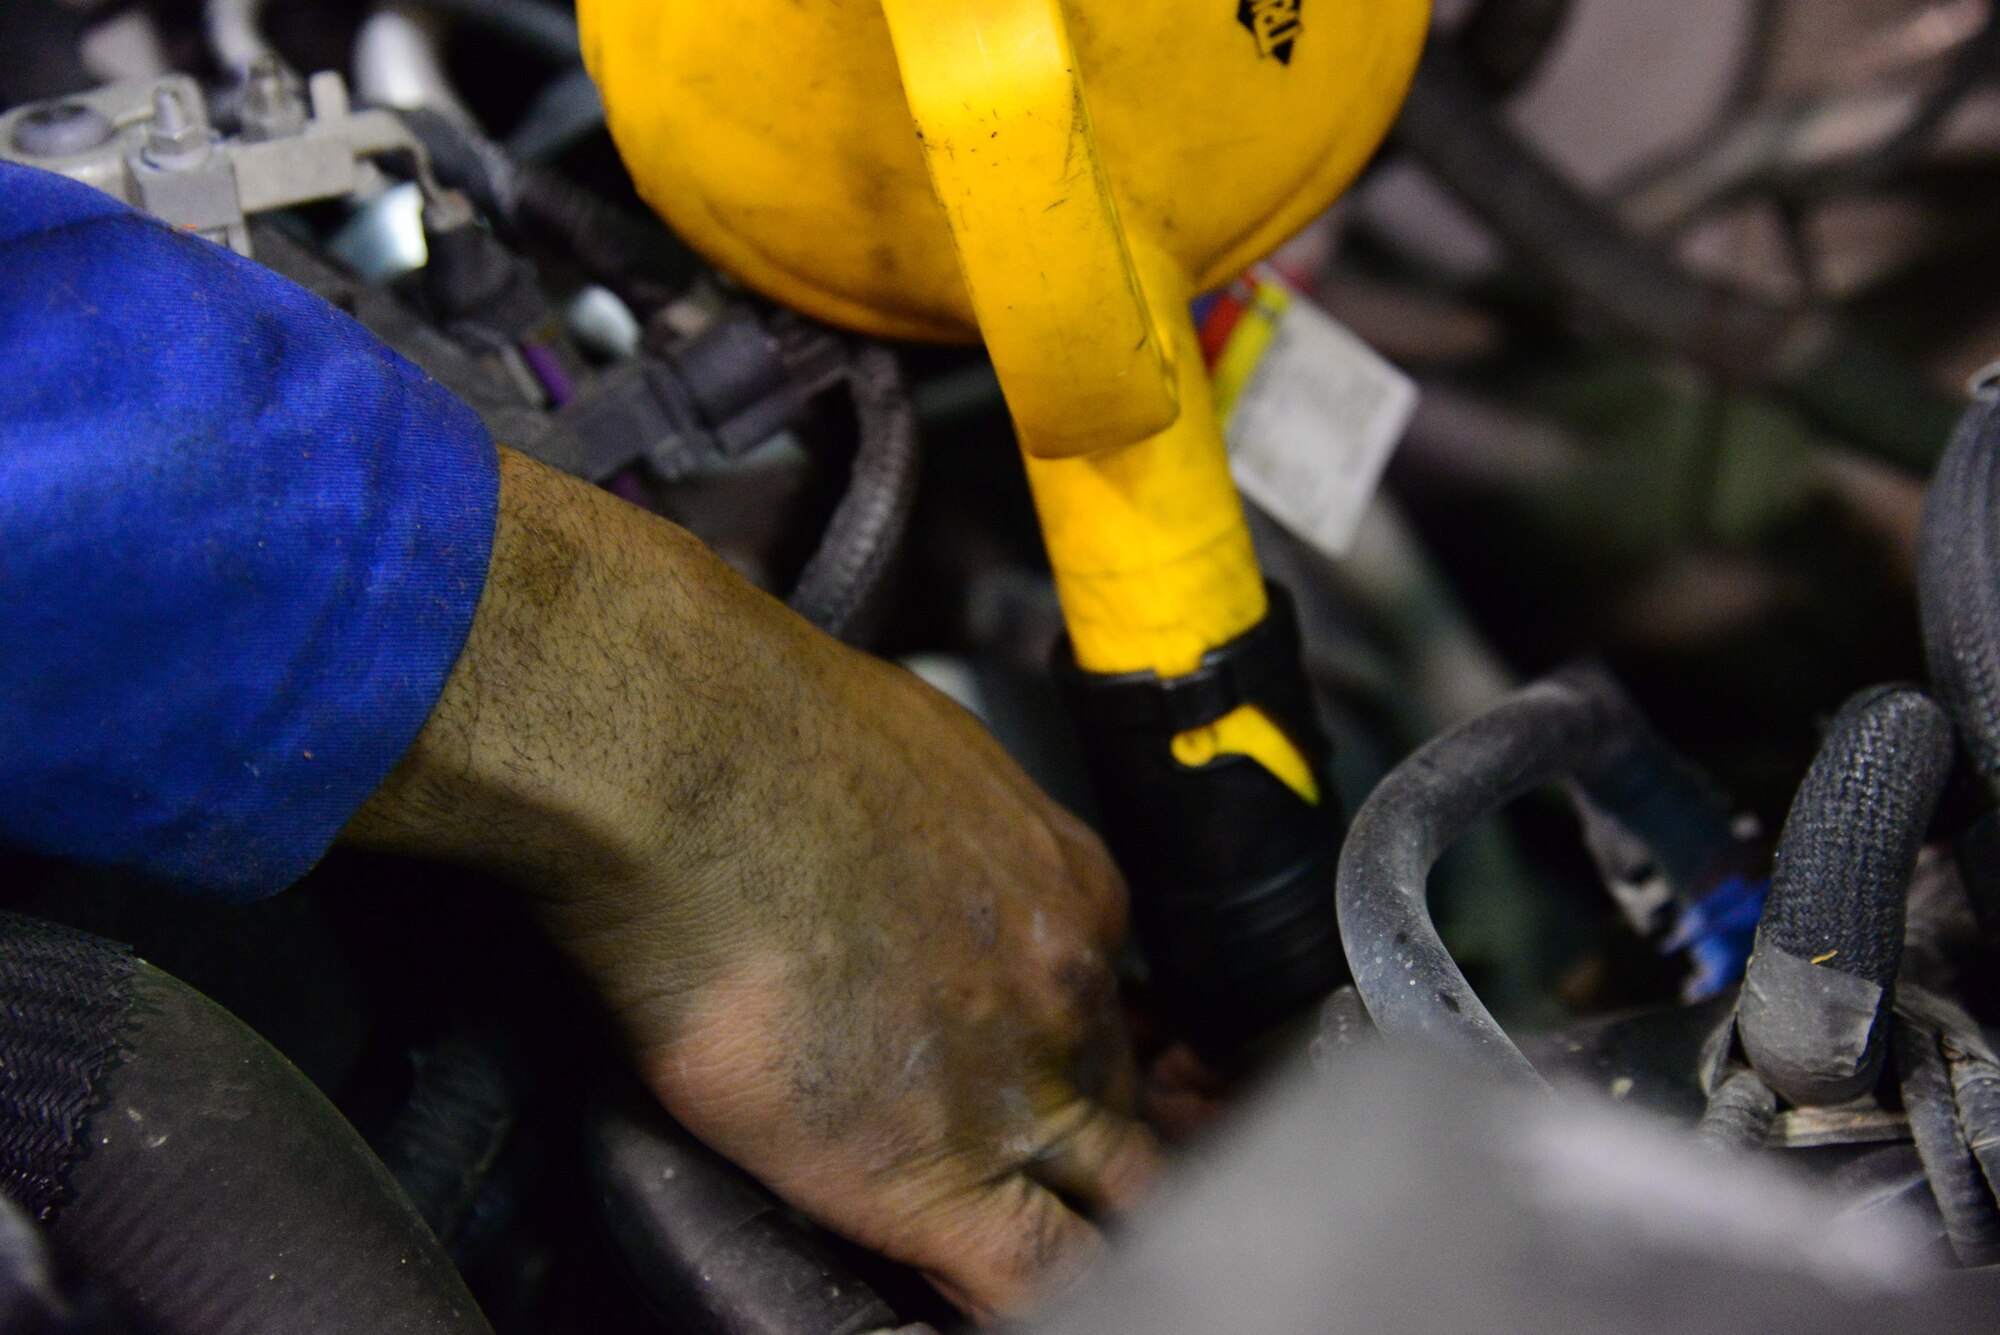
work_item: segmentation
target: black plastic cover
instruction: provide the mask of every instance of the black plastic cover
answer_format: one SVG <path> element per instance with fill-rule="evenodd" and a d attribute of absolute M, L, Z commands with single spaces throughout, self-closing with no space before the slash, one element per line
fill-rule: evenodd
<path fill-rule="evenodd" d="M 823 1238 L 755 1182 L 709 1150 L 647 1099 L 635 1093 L 594 1110 L 586 1138 L 586 1171 L 612 1239 L 647 1298 L 670 1329 L 689 1335 L 863 1335 L 902 1324 L 882 1299 L 836 1257 Z"/>
<path fill-rule="evenodd" d="M 1337 929 L 1334 895 L 1342 823 L 1329 770 L 1331 754 L 1303 670 L 1297 624 L 1289 596 L 1273 586 L 1267 619 L 1245 636 L 1209 654 L 1196 674 L 1169 680 L 1147 673 L 1105 676 L 1079 670 L 1066 643 L 1057 649 L 1057 671 L 1080 733 L 1112 850 L 1131 885 L 1134 927 L 1166 1019 L 1210 1059 L 1226 1060 L 1260 1036 L 1321 1000 L 1348 977 Z M 1244 705 L 1256 705 L 1299 747 L 1319 777 L 1323 803 L 1311 805 L 1254 759 L 1230 754 L 1195 768 L 1180 763 L 1170 749 L 1176 735 L 1217 721 Z"/>

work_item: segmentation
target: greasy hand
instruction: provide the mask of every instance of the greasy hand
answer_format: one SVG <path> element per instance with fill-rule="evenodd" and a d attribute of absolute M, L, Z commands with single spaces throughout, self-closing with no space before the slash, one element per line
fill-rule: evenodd
<path fill-rule="evenodd" d="M 1154 1170 L 1155 1147 L 1124 1114 L 1136 1093 L 1109 959 L 1122 930 L 1123 891 L 1094 838 L 1040 795 L 958 708 L 899 671 L 843 655 L 804 674 L 795 719 L 811 737 L 798 752 L 780 735 L 765 739 L 759 772 L 713 813 L 711 825 L 673 873 L 705 906 L 698 928 L 646 895 L 564 907 L 558 932 L 605 986 L 636 1039 L 643 1074 L 682 1123 L 797 1205 L 862 1243 L 924 1268 L 960 1304 L 983 1314 L 1014 1310 L 1074 1275 L 1096 1251 L 1095 1233 L 1056 1193 L 1095 1209 L 1129 1205 Z M 658 962 L 681 955 L 691 929 L 704 937 L 703 960 L 688 976 L 663 975 Z"/>
<path fill-rule="evenodd" d="M 1041 794 L 967 714 L 904 672 L 843 648 L 739 581 L 683 533 L 610 498 L 507 454 L 494 567 L 465 655 L 415 750 L 348 832 L 354 842 L 472 860 L 510 875 L 532 892 L 548 929 L 593 980 L 629 1035 L 643 1075 L 681 1122 L 800 1208 L 856 1241 L 923 1269 L 954 1301 L 982 1318 L 1017 1312 L 1075 1279 L 1101 1245 L 1085 1214 L 1127 1207 L 1157 1170 L 1156 1144 L 1128 1115 L 1137 1092 L 1111 964 L 1124 924 L 1124 889 L 1096 838 Z"/>

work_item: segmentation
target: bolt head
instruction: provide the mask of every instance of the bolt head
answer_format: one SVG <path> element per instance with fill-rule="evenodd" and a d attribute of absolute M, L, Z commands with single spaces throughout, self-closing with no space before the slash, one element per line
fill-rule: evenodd
<path fill-rule="evenodd" d="M 39 157 L 67 157 L 99 147 L 111 137 L 115 128 L 108 117 L 83 103 L 65 100 L 35 108 L 22 114 L 13 127 L 12 140 L 14 148 L 23 154 Z"/>
<path fill-rule="evenodd" d="M 276 56 L 264 56 L 246 71 L 241 110 L 244 138 L 254 141 L 277 139 L 300 133 L 307 122 L 307 105 Z"/>
<path fill-rule="evenodd" d="M 198 121 L 190 111 L 181 92 L 177 88 L 163 87 L 156 90 L 154 96 L 154 114 L 148 133 L 144 154 L 147 163 L 164 170 L 177 170 L 197 166 L 206 159 L 213 142 L 208 127 Z"/>

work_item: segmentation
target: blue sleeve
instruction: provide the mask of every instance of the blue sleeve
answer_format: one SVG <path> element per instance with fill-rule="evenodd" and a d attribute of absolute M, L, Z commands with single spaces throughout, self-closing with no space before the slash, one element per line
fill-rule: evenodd
<path fill-rule="evenodd" d="M 306 873 L 415 740 L 462 649 L 486 576 L 499 497 L 496 450 L 470 409 L 337 310 L 257 264 L 140 216 L 106 195 L 47 173 L 0 163 L 0 846 L 121 869 L 243 901 L 277 891 Z"/>

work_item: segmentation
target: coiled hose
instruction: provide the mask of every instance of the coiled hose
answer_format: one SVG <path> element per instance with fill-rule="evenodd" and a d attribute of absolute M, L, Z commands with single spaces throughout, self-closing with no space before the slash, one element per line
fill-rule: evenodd
<path fill-rule="evenodd" d="M 1989 396 L 1966 412 L 1933 480 L 1923 519 L 1918 556 L 1918 589 L 1926 656 L 1934 689 L 1956 726 L 1961 743 L 1991 792 L 2000 797 L 2000 400 Z"/>
<path fill-rule="evenodd" d="M 49 924 L 0 916 L 0 1186 L 16 1204 L 44 1222 L 59 1262 L 96 1280 L 155 1335 L 261 1335 L 273 1331 L 311 1331 L 321 1335 L 483 1335 L 490 1330 L 453 1267 L 384 1168 L 336 1110 L 279 1054 L 215 1004 L 108 942 Z"/>
<path fill-rule="evenodd" d="M 1954 740 L 1949 721 L 1935 701 L 1911 686 L 1886 686 L 1859 694 L 1839 712 L 1791 807 L 1777 851 L 1773 883 L 1748 967 L 1737 1019 L 1738 1034 L 1755 1071 L 1780 1095 L 1800 1107 L 1828 1106 L 1856 1099 L 1873 1088 L 1887 1052 L 1889 999 L 1901 963 L 1907 888 L 1954 760 Z"/>
<path fill-rule="evenodd" d="M 859 443 L 846 492 L 788 599 L 791 608 L 836 638 L 854 640 L 865 630 L 885 581 L 902 546 L 916 497 L 921 461 L 916 413 L 898 360 L 887 348 L 869 343 L 853 351 L 848 377 L 859 431 Z"/>
<path fill-rule="evenodd" d="M 1540 1076 L 1479 1000 L 1436 932 L 1427 907 L 1427 877 L 1436 859 L 1477 821 L 1533 789 L 1567 778 L 1657 852 L 1679 863 L 1702 861 L 1687 822 L 1707 831 L 1712 856 L 1720 856 L 1731 840 L 1727 828 L 1715 829 L 1711 803 L 1694 788 L 1693 770 L 1669 751 L 1607 673 L 1581 666 L 1534 683 L 1487 713 L 1428 743 L 1386 777 L 1357 813 L 1341 857 L 1337 893 L 1340 929 L 1356 987 L 1378 1029 L 1390 1039 L 1435 1046 L 1514 1080 L 1540 1084 Z M 1675 791 L 1687 791 L 1687 803 L 1669 799 Z"/>
<path fill-rule="evenodd" d="M 1626 333 L 1699 364 L 1727 380 L 1766 385 L 1822 427 L 1890 462 L 1928 473 L 1947 437 L 1956 408 L 1939 398 L 1912 372 L 1822 314 L 1786 309 L 1695 276 L 1626 228 L 1543 161 L 1497 113 L 1463 55 L 1450 40 L 1434 40 L 1421 65 L 1396 130 L 1397 140 L 1485 222 L 1519 260 Z"/>
<path fill-rule="evenodd" d="M 1934 688 L 1956 727 L 1958 739 L 1992 797 L 2000 797 L 2000 396 L 1989 389 L 1964 415 L 1937 472 L 1926 503 L 1918 556 L 1918 590 L 1926 654 Z M 1996 1259 L 2000 1228 L 1991 1214 L 1992 1197 L 2000 1192 L 2000 1065 L 1970 1018 L 1933 1005 L 1941 1021 L 1898 1036 L 1898 1058 L 1905 1075 L 1905 1102 L 1926 1168 L 1945 1184 L 1935 1192 L 1947 1217 L 1947 1230 L 1962 1259 Z M 1977 1193 L 1966 1170 L 1968 1161 L 1978 1167 L 1987 1195 Z M 1949 1088 L 1940 1087 L 1934 1054 L 1945 1063 Z M 1970 869 L 1991 877 L 1991 867 Z M 1955 1107 L 1955 1119 L 1938 1112 Z"/>

